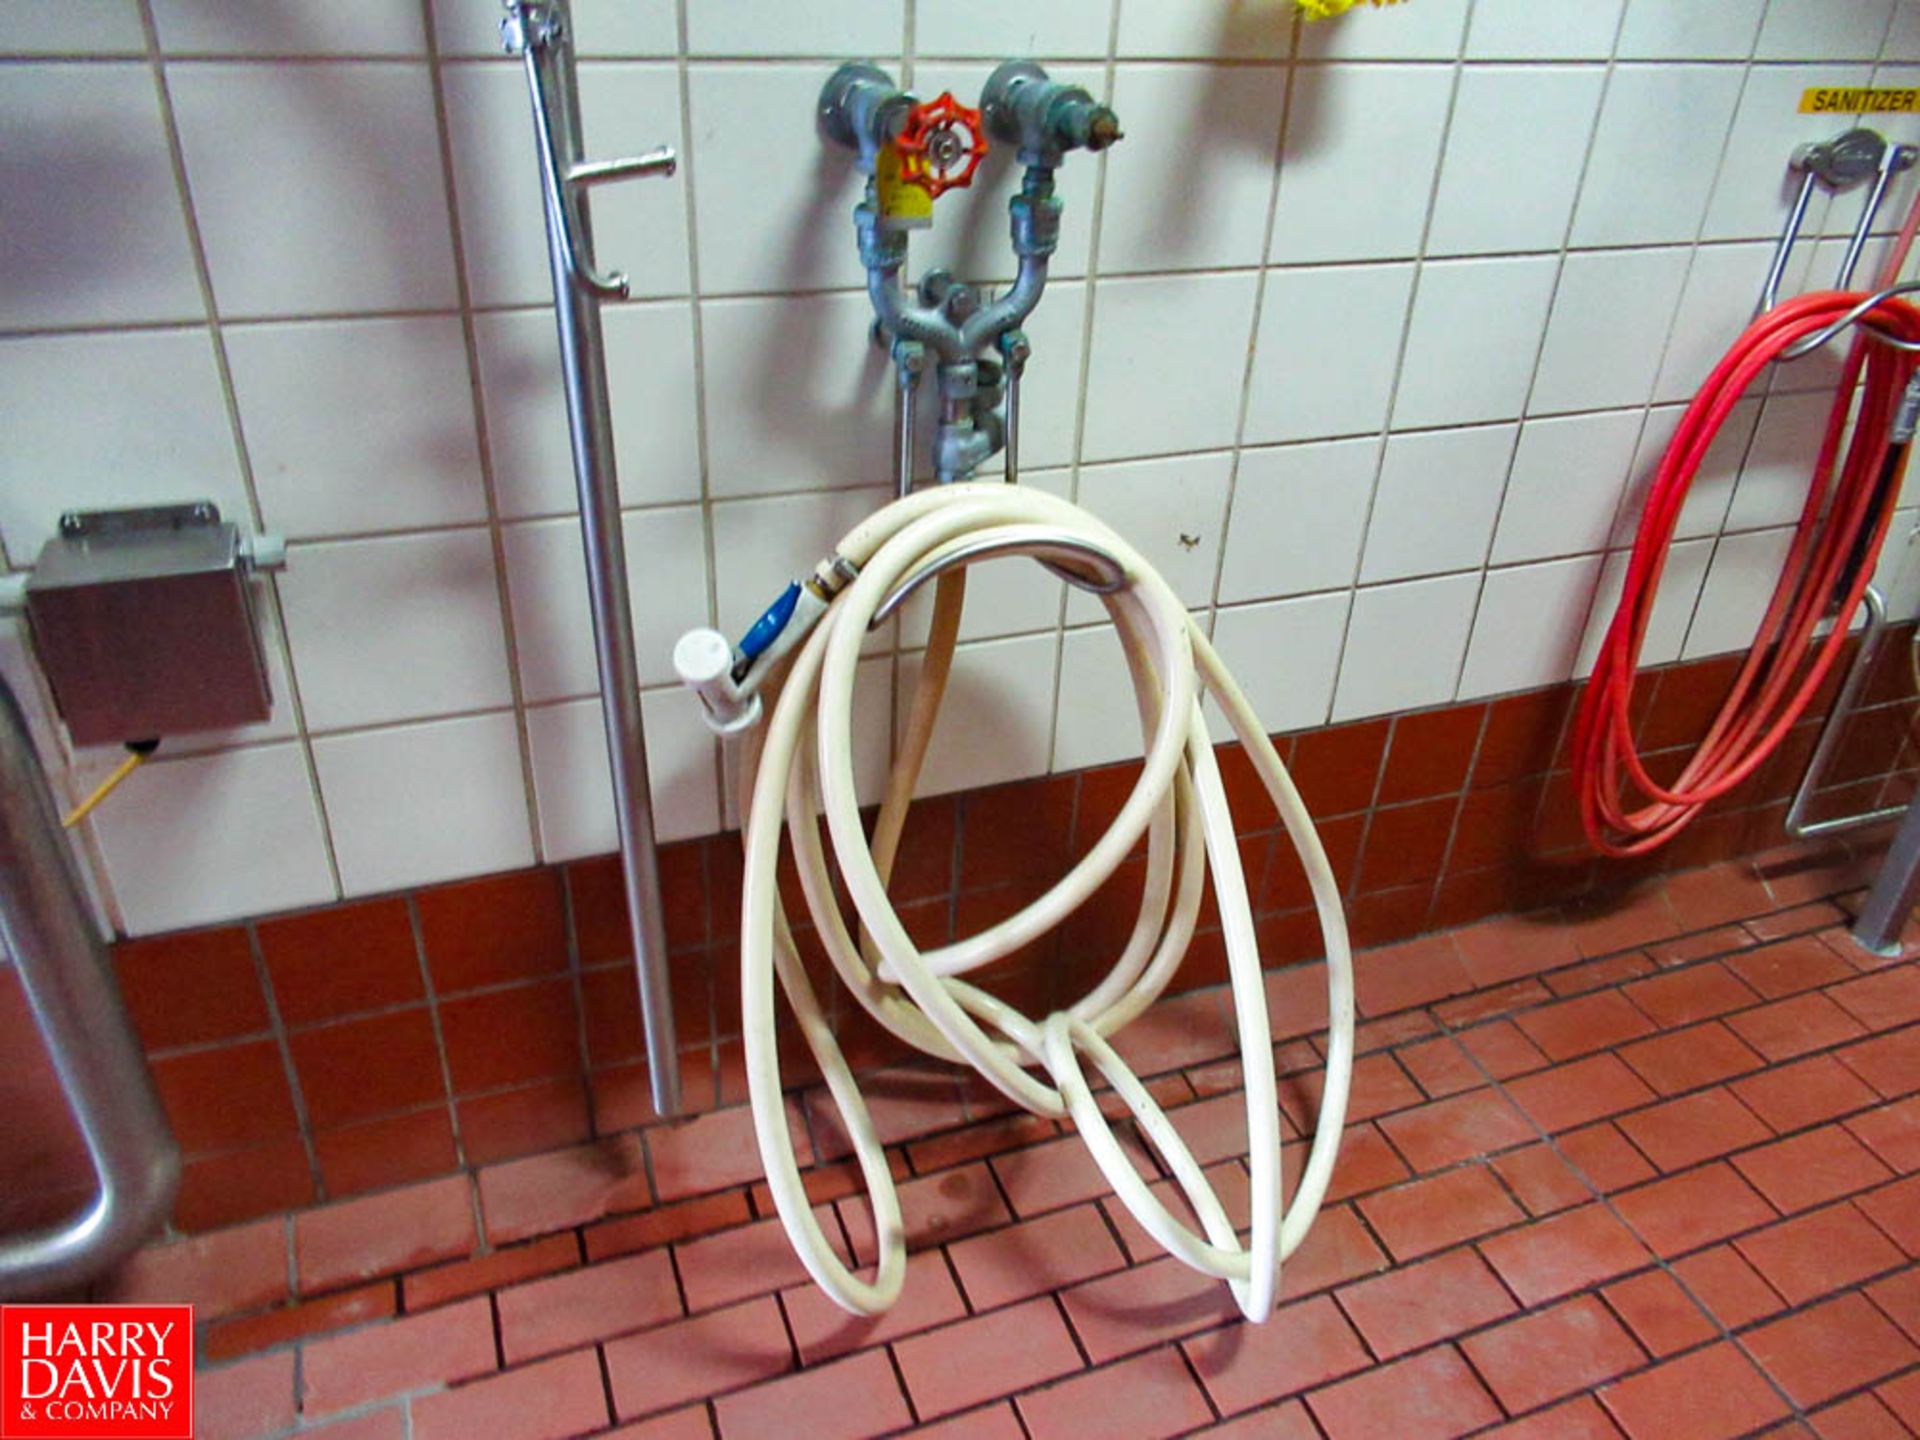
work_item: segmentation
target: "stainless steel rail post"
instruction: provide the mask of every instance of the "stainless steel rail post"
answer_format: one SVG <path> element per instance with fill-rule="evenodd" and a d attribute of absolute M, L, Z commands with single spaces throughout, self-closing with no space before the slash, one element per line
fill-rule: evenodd
<path fill-rule="evenodd" d="M 611 425 L 609 393 L 598 309 L 600 298 L 625 298 L 628 283 L 621 274 L 600 275 L 592 263 L 591 232 L 582 193 L 587 186 L 620 179 L 673 173 L 674 152 L 664 149 L 634 159 L 590 164 L 583 161 L 577 78 L 566 7 L 562 0 L 508 0 L 502 31 L 507 50 L 522 56 L 528 81 L 543 190 L 557 329 L 582 527 L 599 678 L 654 1108 L 663 1117 L 681 1110 L 679 1075 L 646 753 Z"/>
<path fill-rule="evenodd" d="M 0 929 L 98 1177 L 98 1195 L 86 1210 L 58 1226 L 0 1240 L 0 1297 L 43 1293 L 79 1285 L 116 1265 L 153 1233 L 169 1216 L 181 1173 L 179 1154 L 96 928 L 24 719 L 5 680 L 0 678 Z"/>
<path fill-rule="evenodd" d="M 1851 930 L 1852 938 L 1866 949 L 1883 955 L 1898 952 L 1900 933 L 1920 896 L 1920 796 L 1910 804 Z"/>

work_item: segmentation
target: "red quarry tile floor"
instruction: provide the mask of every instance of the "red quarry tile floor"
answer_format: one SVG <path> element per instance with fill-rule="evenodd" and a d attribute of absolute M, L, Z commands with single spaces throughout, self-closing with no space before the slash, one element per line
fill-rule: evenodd
<path fill-rule="evenodd" d="M 878 1320 L 844 1316 L 806 1279 L 771 1214 L 744 1110 L 738 1108 L 150 1248 L 97 1293 L 102 1300 L 194 1300 L 201 1329 L 200 1434 L 229 1440 L 622 1437 L 626 1440 L 820 1440 L 911 1433 L 947 1440 L 1144 1440 L 1181 1435 L 1309 1440 L 1410 1440 L 1469 1435 L 1616 1440 L 1920 1434 L 1920 943 L 1891 963 L 1850 948 L 1842 909 L 1799 886 L 1768 895 L 1748 866 L 1656 886 L 1621 911 L 1584 910 L 1573 928 L 1504 919 L 1375 953 L 1346 1149 L 1319 1227 L 1284 1269 L 1281 1306 L 1264 1328 L 1241 1324 L 1224 1287 L 1163 1256 L 1115 1201 L 1078 1140 L 966 1091 L 967 1103 L 917 1104 L 912 1075 L 882 1104 L 913 1251 L 902 1301 Z M 1239 1095 L 1225 1027 L 1181 1022 L 1221 1010 L 1219 994 L 1182 997 L 1144 1046 L 1153 1088 L 1242 1223 L 1248 1201 Z M 869 1216 L 816 1094 L 792 1105 L 819 1218 L 849 1255 L 871 1250 Z M 1297 1172 L 1325 1052 L 1294 1012 L 1275 1017 L 1291 1171 Z M 1268 986 L 1279 1005 L 1318 976 L 1299 966 Z M 1165 1172 L 1130 1134 L 1142 1165 Z"/>

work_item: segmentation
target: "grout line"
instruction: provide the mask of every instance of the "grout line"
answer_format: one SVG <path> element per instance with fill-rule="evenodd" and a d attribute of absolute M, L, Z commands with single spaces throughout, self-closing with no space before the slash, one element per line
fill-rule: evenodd
<path fill-rule="evenodd" d="M 1290 25 L 1288 63 L 1270 165 L 1269 193 L 1259 252 L 1262 262 L 1256 281 L 1223 510 L 1220 517 L 1220 539 L 1216 548 L 1208 607 L 1210 616 L 1216 617 L 1221 606 L 1220 585 L 1224 573 L 1241 462 L 1246 449 L 1246 428 L 1253 393 L 1258 343 L 1264 312 L 1266 286 L 1273 267 L 1269 264 L 1295 93 L 1295 71 L 1291 62 L 1298 54 L 1299 21 Z"/>
<path fill-rule="evenodd" d="M 581 960 L 576 909 L 570 876 L 563 873 L 554 878 L 560 893 L 566 963 L 564 971 L 568 984 L 574 1022 L 574 1040 L 577 1075 L 559 1078 L 577 1079 L 581 1097 L 586 1104 L 588 1137 L 600 1140 L 597 1108 L 593 1103 L 591 1052 L 588 1035 L 588 1010 L 584 990 L 585 968 Z"/>
<path fill-rule="evenodd" d="M 593 1347 L 596 1359 L 609 1425 L 617 1426 L 620 1422 L 620 1418 L 611 1375 L 610 1366 L 603 1343 L 596 1343 Z"/>
<path fill-rule="evenodd" d="M 480 1167 L 468 1157 L 463 1137 L 456 1089 L 453 1081 L 440 1008 L 441 1002 L 428 960 L 423 926 L 416 897 L 410 894 L 403 899 L 414 945 L 416 962 L 434 1039 L 435 1052 L 457 1161 L 460 1169 L 475 1175 Z M 477 1185 L 470 1183 L 469 1188 L 477 1234 L 484 1236 L 488 1233 L 480 1210 Z"/>
<path fill-rule="evenodd" d="M 289 1093 L 300 1143 L 306 1158 L 314 1195 L 320 1199 L 328 1194 L 318 1157 L 315 1131 L 299 1074 L 292 1055 L 289 1039 L 255 925 L 250 922 L 244 926 L 249 956 L 267 1013 L 269 1034 L 278 1054 Z M 297 1268 L 291 1250 L 293 1229 L 289 1226 L 289 1268 L 297 1284 Z"/>
<path fill-rule="evenodd" d="M 174 107 L 151 0 L 140 0 L 139 14 L 175 192 L 201 298 L 204 324 L 209 340 L 239 476 L 249 509 L 248 521 L 255 534 L 265 529 L 256 476 L 247 444 L 207 250 L 193 198 L 176 111 Z M 345 894 L 334 836 L 307 721 L 277 576 L 265 575 L 259 592 L 275 621 L 295 733 L 290 737 L 298 744 L 317 819 L 328 876 L 335 900 Z M 96 865 L 99 891 L 109 897 L 115 896 L 107 866 Z M 117 913 L 118 898 L 109 899 Z"/>
<path fill-rule="evenodd" d="M 419 0 L 436 132 L 437 154 L 443 177 L 443 196 L 469 386 L 481 485 L 486 511 L 485 525 L 490 545 L 501 636 L 521 773 L 528 836 L 535 863 L 544 860 L 546 850 L 534 764 L 505 541 L 472 300 L 472 286 L 463 233 L 450 118 L 444 74 L 438 49 L 433 0 Z"/>
<path fill-rule="evenodd" d="M 1473 745 L 1470 750 L 1454 813 L 1441 854 L 1438 870 L 1434 878 L 1432 895 L 1421 933 L 1426 933 L 1434 916 L 1438 912 L 1443 884 L 1451 869 L 1451 862 L 1458 844 L 1468 797 L 1475 792 L 1473 781 L 1492 722 L 1493 704 L 1485 701 Z"/>
<path fill-rule="evenodd" d="M 878 1347 L 885 1355 L 892 1371 L 900 1393 L 906 1406 L 911 1426 L 917 1426 L 922 1422 L 920 1412 L 907 1381 L 895 1347 L 889 1343 Z"/>
<path fill-rule="evenodd" d="M 692 115 L 689 51 L 689 0 L 675 0 L 674 20 L 678 44 L 675 74 L 683 198 L 683 221 L 686 235 L 693 376 L 693 413 L 699 506 L 701 511 L 706 623 L 716 628 L 721 622 L 718 605 L 718 558 L 715 535 L 707 364 L 704 331 L 704 306 L 708 298 L 701 283 L 697 191 L 695 128 Z M 715 736 L 710 746 L 716 798 L 716 827 L 725 834 L 738 802 L 729 784 L 728 741 Z"/>
<path fill-rule="evenodd" d="M 1360 532 L 1361 539 L 1354 558 L 1354 583 L 1342 623 L 1324 720 L 1328 724 L 1340 719 L 1369 719 L 1365 716 L 1339 717 L 1340 680 L 1346 671 L 1367 549 L 1386 465 L 1394 412 L 1398 407 L 1400 387 L 1405 374 L 1419 298 L 1421 282 L 1428 265 L 1428 248 L 1464 66 L 1462 58 L 1466 41 L 1465 23 L 1451 64 L 1451 79 L 1418 239 L 1411 261 L 1412 271 L 1381 423 L 1375 432 L 1376 442 L 1372 478 Z M 1472 637 L 1471 619 L 1449 696 L 1457 693 L 1459 678 Z"/>
<path fill-rule="evenodd" d="M 1086 273 L 1082 279 L 1079 373 L 1074 391 L 1072 437 L 1068 452 L 1066 498 L 1079 501 L 1089 407 L 1088 401 L 1096 327 L 1101 244 L 1109 167 L 1107 154 L 1097 156 L 1089 220 L 1090 232 Z M 1054 636 L 1046 756 L 1043 774 L 1057 773 L 1067 645 L 1066 632 L 1070 601 L 1069 589 L 1063 584 L 1058 587 L 1054 622 L 1045 629 Z M 1107 41 L 1101 62 L 1104 97 L 1110 101 L 1114 93 L 1117 71 L 1116 59 L 1122 0 L 1111 0 L 1107 15 Z"/>

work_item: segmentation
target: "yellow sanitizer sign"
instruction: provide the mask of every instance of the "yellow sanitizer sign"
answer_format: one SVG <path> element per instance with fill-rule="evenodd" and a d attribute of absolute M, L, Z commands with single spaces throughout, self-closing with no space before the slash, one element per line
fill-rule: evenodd
<path fill-rule="evenodd" d="M 1920 88 L 1811 87 L 1803 91 L 1798 109 L 1802 113 L 1871 114 L 1920 112 Z"/>

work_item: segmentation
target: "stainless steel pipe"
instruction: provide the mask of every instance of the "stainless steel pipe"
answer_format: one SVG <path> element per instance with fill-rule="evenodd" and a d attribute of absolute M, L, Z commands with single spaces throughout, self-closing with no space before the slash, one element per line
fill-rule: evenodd
<path fill-rule="evenodd" d="M 96 1172 L 99 1190 L 91 1206 L 61 1225 L 0 1240 L 0 1298 L 65 1290 L 86 1282 L 122 1261 L 166 1221 L 171 1211 L 180 1175 L 180 1156 L 97 930 L 22 713 L 4 678 L 0 678 L 0 929 Z"/>
<path fill-rule="evenodd" d="M 503 30 L 508 49 L 522 55 L 532 103 L 560 353 L 585 554 L 599 680 L 654 1108 L 662 1117 L 680 1113 L 681 1103 L 676 1040 L 632 619 L 599 309 L 602 295 L 625 296 L 624 276 L 601 276 L 593 265 L 591 230 L 580 187 L 622 177 L 672 173 L 671 152 L 590 165 L 583 161 L 577 78 L 566 7 L 558 0 L 512 0 Z"/>

